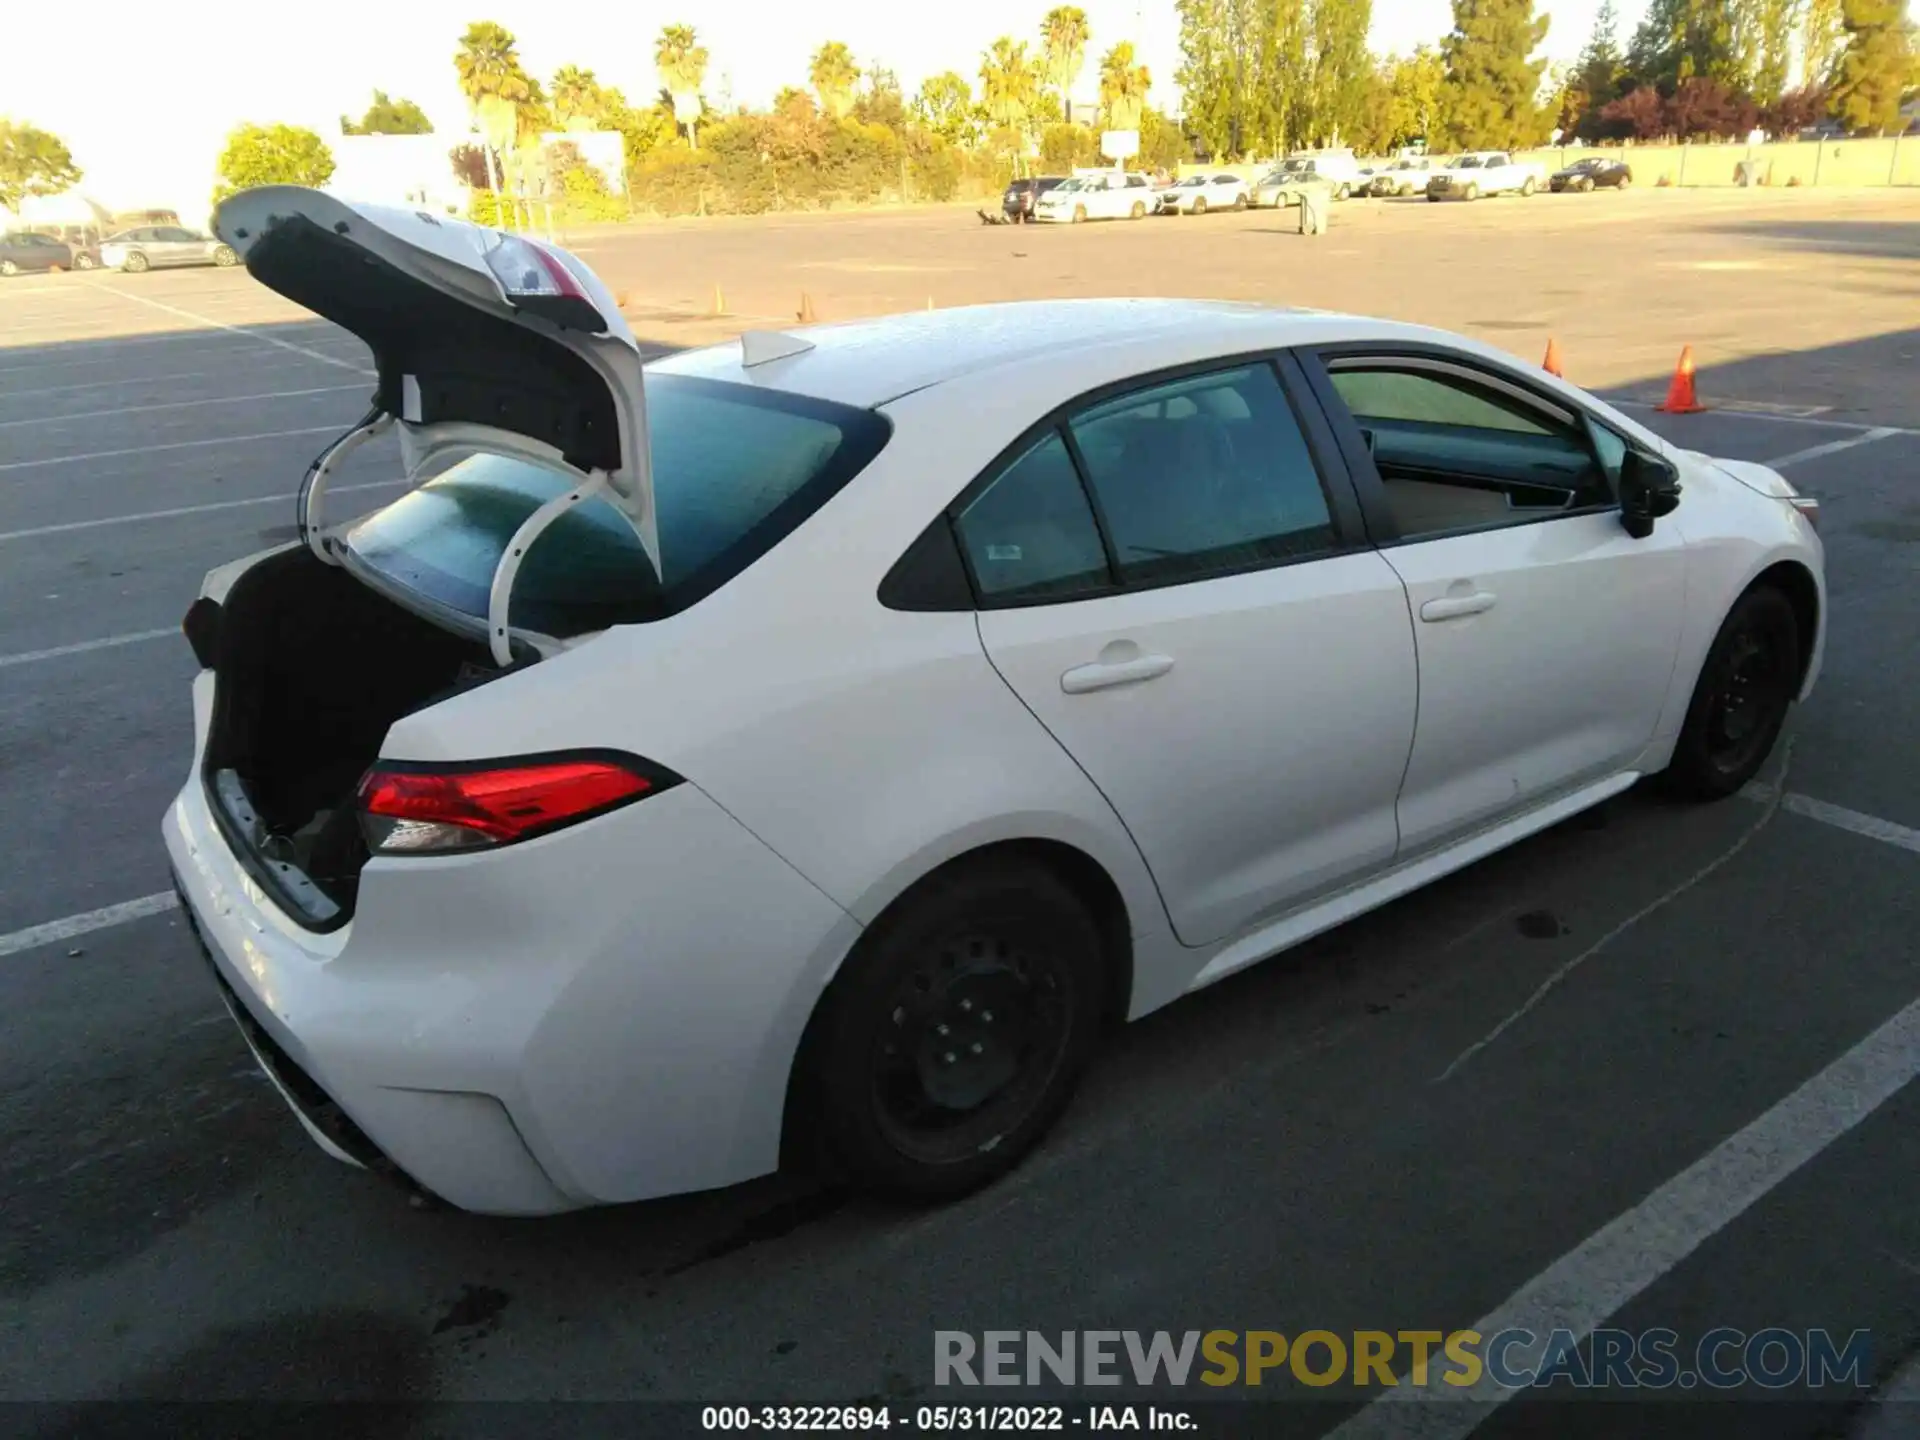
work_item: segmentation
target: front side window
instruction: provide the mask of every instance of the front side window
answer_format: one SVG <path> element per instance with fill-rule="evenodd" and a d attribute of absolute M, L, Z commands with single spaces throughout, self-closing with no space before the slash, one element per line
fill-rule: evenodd
<path fill-rule="evenodd" d="M 1305 440 L 1273 368 L 1260 364 L 1169 382 L 1092 407 L 1071 420 L 1069 425 L 1108 530 L 1123 582 L 1160 583 L 1253 568 L 1335 548 L 1336 537 L 1328 504 Z"/>
<path fill-rule="evenodd" d="M 1393 522 L 1403 539 L 1511 524 L 1613 503 L 1613 490 L 1584 425 L 1522 398 L 1466 369 L 1424 367 L 1411 362 L 1338 360 L 1331 367 L 1330 382 L 1367 441 Z"/>

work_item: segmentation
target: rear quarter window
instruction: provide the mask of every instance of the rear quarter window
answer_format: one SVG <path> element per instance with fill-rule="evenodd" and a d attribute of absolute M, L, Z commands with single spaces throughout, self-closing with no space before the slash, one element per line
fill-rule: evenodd
<path fill-rule="evenodd" d="M 723 381 L 668 375 L 647 378 L 646 392 L 661 569 L 657 575 L 623 514 L 606 500 L 591 500 L 559 518 L 530 549 L 514 586 L 515 626 L 563 638 L 619 624 L 657 619 L 685 608 L 730 580 L 781 540 L 873 460 L 890 434 L 889 422 L 874 412 Z M 513 533 L 537 507 L 578 484 L 579 476 L 512 458 L 478 453 L 356 525 L 345 538 L 354 559 L 443 607 L 483 621 L 494 571 Z"/>

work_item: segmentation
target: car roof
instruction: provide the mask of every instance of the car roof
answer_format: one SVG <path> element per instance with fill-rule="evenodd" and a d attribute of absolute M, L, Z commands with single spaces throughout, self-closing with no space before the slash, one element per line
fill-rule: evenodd
<path fill-rule="evenodd" d="M 1363 335 L 1373 337 L 1433 338 L 1436 333 L 1417 327 L 1323 312 L 1230 301 L 1132 298 L 1016 302 L 952 308 L 804 327 L 789 332 L 811 343 L 808 351 L 751 367 L 744 366 L 738 341 L 682 352 L 650 362 L 647 373 L 687 375 L 757 385 L 864 408 L 877 407 L 911 393 L 995 367 L 1042 357 L 1063 371 L 1146 373 L 1170 363 L 1169 354 L 1206 358 Z"/>

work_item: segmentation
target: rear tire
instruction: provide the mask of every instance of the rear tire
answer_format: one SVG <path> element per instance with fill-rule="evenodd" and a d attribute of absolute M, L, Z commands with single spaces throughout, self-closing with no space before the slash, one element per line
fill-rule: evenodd
<path fill-rule="evenodd" d="M 1536 187 L 1535 182 L 1532 177 L 1528 177 L 1523 183 L 1519 192 L 1523 198 L 1529 198 L 1536 192 Z"/>
<path fill-rule="evenodd" d="M 1207 203 L 1204 197 L 1196 197 L 1189 213 L 1196 215 L 1204 215 L 1207 211 Z"/>
<path fill-rule="evenodd" d="M 1077 224 L 1086 222 L 1087 217 L 1087 213 L 1084 206 L 1076 206 L 1073 212 L 1072 218 L 1072 222 Z"/>
<path fill-rule="evenodd" d="M 1136 200 L 1133 204 L 1130 211 L 1130 218 L 1134 220 L 1139 220 L 1145 217 L 1146 211 L 1145 204 Z"/>
<path fill-rule="evenodd" d="M 1351 196 L 1351 191 L 1350 186 L 1344 182 L 1338 186 L 1333 198 L 1337 201 L 1347 201 Z"/>
<path fill-rule="evenodd" d="M 0 260 L 0 276 L 10 277 L 17 276 L 20 272 L 17 263 L 10 259 Z"/>
<path fill-rule="evenodd" d="M 214 262 L 216 266 L 223 268 L 230 268 L 238 263 L 239 258 L 236 252 L 230 247 L 223 245 L 214 250 Z"/>
<path fill-rule="evenodd" d="M 1688 798 L 1711 800 L 1731 796 L 1752 780 L 1773 749 L 1799 686 L 1802 644 L 1794 608 L 1783 593 L 1768 585 L 1748 591 L 1733 606 L 1707 655 L 1670 765 L 1662 778 L 1669 789 Z"/>
<path fill-rule="evenodd" d="M 1248 198 L 1244 193 L 1236 197 L 1233 208 L 1237 211 L 1245 211 L 1248 207 L 1249 203 Z"/>
<path fill-rule="evenodd" d="M 1621 177 L 1617 183 L 1616 188 L 1623 191 L 1629 188 L 1632 183 L 1632 178 L 1630 174 L 1626 174 Z"/>
<path fill-rule="evenodd" d="M 1437 194 L 1429 193 L 1425 198 L 1431 203 L 1438 203 L 1440 198 Z"/>
<path fill-rule="evenodd" d="M 122 267 L 124 272 L 137 274 L 146 272 L 150 267 L 150 263 L 147 257 L 141 252 L 135 251 L 128 255 Z"/>
<path fill-rule="evenodd" d="M 80 271 L 92 271 L 95 267 L 95 262 L 91 256 L 83 253 L 75 257 L 75 270 Z"/>
<path fill-rule="evenodd" d="M 1012 1168 L 1063 1113 L 1097 1045 L 1107 1005 L 1107 975 L 1099 927 L 1075 893 L 1051 871 L 1028 861 L 994 859 L 935 878 L 901 901 L 865 934 L 830 988 L 809 1040 L 801 1081 L 829 1154 L 863 1187 L 925 1201 L 954 1198 L 978 1188 Z"/>
<path fill-rule="evenodd" d="M 1464 200 L 1471 202 L 1478 199 L 1480 193 L 1477 184 L 1469 183 L 1462 192 Z"/>

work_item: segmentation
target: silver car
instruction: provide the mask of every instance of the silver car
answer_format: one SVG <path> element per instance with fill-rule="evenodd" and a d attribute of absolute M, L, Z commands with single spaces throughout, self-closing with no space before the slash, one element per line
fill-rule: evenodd
<path fill-rule="evenodd" d="M 111 237 L 100 245 L 101 262 L 106 266 L 130 273 L 140 273 L 153 268 L 203 265 L 234 266 L 239 258 L 229 246 L 208 235 L 181 227 L 160 225 L 137 228 Z"/>

